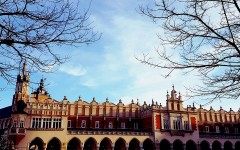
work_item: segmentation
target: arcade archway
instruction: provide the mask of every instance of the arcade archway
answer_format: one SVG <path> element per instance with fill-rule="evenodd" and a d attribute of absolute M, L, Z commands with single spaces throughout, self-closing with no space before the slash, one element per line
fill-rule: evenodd
<path fill-rule="evenodd" d="M 202 141 L 200 144 L 200 150 L 210 150 L 210 147 L 208 142 L 206 141 Z"/>
<path fill-rule="evenodd" d="M 99 150 L 112 150 L 112 145 L 111 147 L 112 143 L 111 140 L 109 138 L 105 138 L 101 141 Z"/>
<path fill-rule="evenodd" d="M 218 141 L 214 141 L 212 144 L 212 150 L 220 150 L 221 148 L 221 143 Z"/>
<path fill-rule="evenodd" d="M 115 142 L 114 150 L 126 150 L 126 143 L 124 139 L 120 138 Z"/>
<path fill-rule="evenodd" d="M 61 148 L 61 143 L 59 139 L 55 137 L 49 141 L 47 145 L 47 150 L 60 150 Z"/>
<path fill-rule="evenodd" d="M 43 146 L 44 143 L 42 139 L 38 137 L 37 137 L 30 143 L 29 148 L 29 150 L 43 150 L 44 149 Z"/>
<path fill-rule="evenodd" d="M 224 150 L 233 150 L 232 143 L 230 141 L 226 141 L 224 144 Z"/>
<path fill-rule="evenodd" d="M 185 150 L 183 149 L 183 145 L 182 141 L 178 140 L 175 140 L 173 143 L 173 150 Z"/>
<path fill-rule="evenodd" d="M 153 140 L 147 139 L 143 142 L 143 149 L 146 150 L 154 150 L 154 145 L 152 141 Z"/>
<path fill-rule="evenodd" d="M 136 139 L 135 138 L 131 140 L 129 144 L 129 150 L 140 150 L 140 145 L 139 147 L 140 142 Z"/>
<path fill-rule="evenodd" d="M 240 150 L 240 141 L 237 141 L 235 144 L 235 150 Z"/>
<path fill-rule="evenodd" d="M 186 146 L 186 150 L 197 150 L 197 147 L 195 142 L 191 140 L 189 140 L 188 142 L 187 140 Z"/>
<path fill-rule="evenodd" d="M 79 139 L 78 138 L 74 138 L 72 139 L 68 142 L 67 149 L 68 150 L 81 150 L 81 143 Z"/>
<path fill-rule="evenodd" d="M 95 139 L 91 137 L 91 138 L 88 139 L 84 144 L 84 150 L 97 150 L 97 143 Z"/>
<path fill-rule="evenodd" d="M 160 150 L 170 150 L 170 144 L 168 140 L 165 139 L 161 141 L 160 144 Z"/>

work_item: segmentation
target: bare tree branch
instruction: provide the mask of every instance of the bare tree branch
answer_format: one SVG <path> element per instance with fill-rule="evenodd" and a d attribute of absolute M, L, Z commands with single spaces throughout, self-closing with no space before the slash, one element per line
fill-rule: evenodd
<path fill-rule="evenodd" d="M 239 2 L 235 0 L 231 1 L 220 0 L 218 1 L 206 1 L 170 0 L 155 1 L 154 5 L 140 6 L 139 9 L 140 13 L 145 15 L 153 20 L 153 22 L 160 25 L 164 32 L 165 33 L 157 34 L 163 46 L 169 45 L 174 48 L 174 56 L 180 59 L 174 59 L 173 56 L 169 55 L 170 51 L 166 50 L 157 49 L 158 60 L 149 58 L 148 55 L 143 54 L 143 57 L 137 59 L 141 62 L 148 65 L 169 70 L 166 74 L 167 77 L 176 70 L 197 71 L 202 79 L 204 86 L 198 86 L 188 89 L 195 94 L 191 96 L 208 96 L 213 99 L 224 98 L 238 99 L 240 96 L 240 43 L 239 36 L 240 38 L 240 15 Z"/>
<path fill-rule="evenodd" d="M 0 2 L 0 58 L 1 56 L 0 65 L 0 76 L 5 79 L 9 80 L 12 75 L 12 72 L 19 70 L 18 63 L 24 60 L 27 61 L 29 65 L 33 66 L 34 70 L 37 70 L 45 72 L 51 71 L 54 66 L 64 63 L 69 57 L 58 55 L 58 50 L 53 50 L 53 46 L 61 48 L 62 45 L 78 46 L 85 44 L 91 44 L 100 38 L 101 34 L 93 31 L 92 22 L 89 21 L 89 8 L 81 8 L 78 2 L 57 0 L 46 1 L 36 0 L 9 0 Z"/>

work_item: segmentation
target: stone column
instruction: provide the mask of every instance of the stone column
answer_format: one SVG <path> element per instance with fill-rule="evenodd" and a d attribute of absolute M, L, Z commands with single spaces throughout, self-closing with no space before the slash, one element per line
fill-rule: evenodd
<path fill-rule="evenodd" d="M 195 145 L 197 146 L 197 150 L 200 150 L 201 146 L 200 148 L 200 143 L 199 142 Z"/>
<path fill-rule="evenodd" d="M 67 149 L 66 145 L 67 147 L 66 143 L 62 143 L 61 150 L 66 150 Z"/>
<path fill-rule="evenodd" d="M 209 148 L 211 149 L 209 150 L 212 150 L 212 145 L 211 143 Z"/>
<path fill-rule="evenodd" d="M 43 145 L 43 149 L 46 150 L 47 148 L 47 144 L 45 142 Z"/>
<path fill-rule="evenodd" d="M 160 149 L 160 145 L 158 141 L 157 143 L 154 144 L 155 148 L 153 149 L 158 150 Z"/>
<path fill-rule="evenodd" d="M 183 144 L 183 150 L 186 150 L 186 144 Z"/>
<path fill-rule="evenodd" d="M 173 150 L 173 145 L 174 144 L 170 143 L 170 150 Z"/>
<path fill-rule="evenodd" d="M 84 146 L 84 143 L 82 141 L 80 145 L 80 150 L 83 150 Z"/>

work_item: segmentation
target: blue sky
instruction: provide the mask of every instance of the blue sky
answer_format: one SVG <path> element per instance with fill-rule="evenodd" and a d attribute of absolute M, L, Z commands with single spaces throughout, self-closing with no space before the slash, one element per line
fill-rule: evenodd
<path fill-rule="evenodd" d="M 102 38 L 98 41 L 88 46 L 84 45 L 80 47 L 62 47 L 60 50 L 61 55 L 70 55 L 71 59 L 66 63 L 55 69 L 54 73 L 46 74 L 41 73 L 31 74 L 31 81 L 35 82 L 39 82 L 42 77 L 46 78 L 46 88 L 53 98 L 60 102 L 66 95 L 69 101 L 76 101 L 80 95 L 86 101 L 90 102 L 94 96 L 98 102 L 104 102 L 107 97 L 112 102 L 117 103 L 121 98 L 124 103 L 130 103 L 132 99 L 136 102 L 138 98 L 141 105 L 145 101 L 151 104 L 152 99 L 165 106 L 166 95 L 167 91 L 171 91 L 174 83 L 175 89 L 183 94 L 184 106 L 194 103 L 205 103 L 198 99 L 187 100 L 184 96 L 188 94 L 185 88 L 190 86 L 199 85 L 201 81 L 193 74 L 186 74 L 180 71 L 175 72 L 168 78 L 163 77 L 165 70 L 151 67 L 142 64 L 134 57 L 141 57 L 143 52 L 147 52 L 151 53 L 155 48 L 159 47 L 159 42 L 157 38 L 157 34 L 163 34 L 162 29 L 156 24 L 152 23 L 150 19 L 137 13 L 138 6 L 147 4 L 149 0 L 92 0 L 92 4 L 90 9 L 91 19 L 96 30 L 102 33 Z M 2 80 L 0 83 L 5 89 L 0 94 L 0 108 L 11 105 L 12 96 L 14 93 L 14 85 L 7 85 Z M 233 105 L 236 101 L 230 101 L 220 100 L 205 107 L 208 108 L 212 105 L 214 109 L 219 109 L 220 105 L 228 111 L 231 107 L 236 111 L 239 105 Z M 90 2 L 84 0 L 85 5 Z M 36 89 L 38 85 L 31 85 Z"/>

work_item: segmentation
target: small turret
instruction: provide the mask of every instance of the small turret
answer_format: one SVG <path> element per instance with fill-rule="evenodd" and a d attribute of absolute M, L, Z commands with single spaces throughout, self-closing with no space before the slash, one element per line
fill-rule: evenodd
<path fill-rule="evenodd" d="M 175 100 L 177 98 L 177 94 L 175 93 L 177 93 L 174 88 L 174 84 L 173 87 L 172 85 L 173 89 L 171 92 L 171 99 Z"/>
<path fill-rule="evenodd" d="M 46 100 L 51 99 L 50 95 L 46 89 L 45 90 L 44 84 L 44 80 L 47 80 L 42 78 L 40 81 L 39 86 L 32 94 L 32 98 L 33 96 L 37 101 L 42 102 L 44 102 Z"/>

